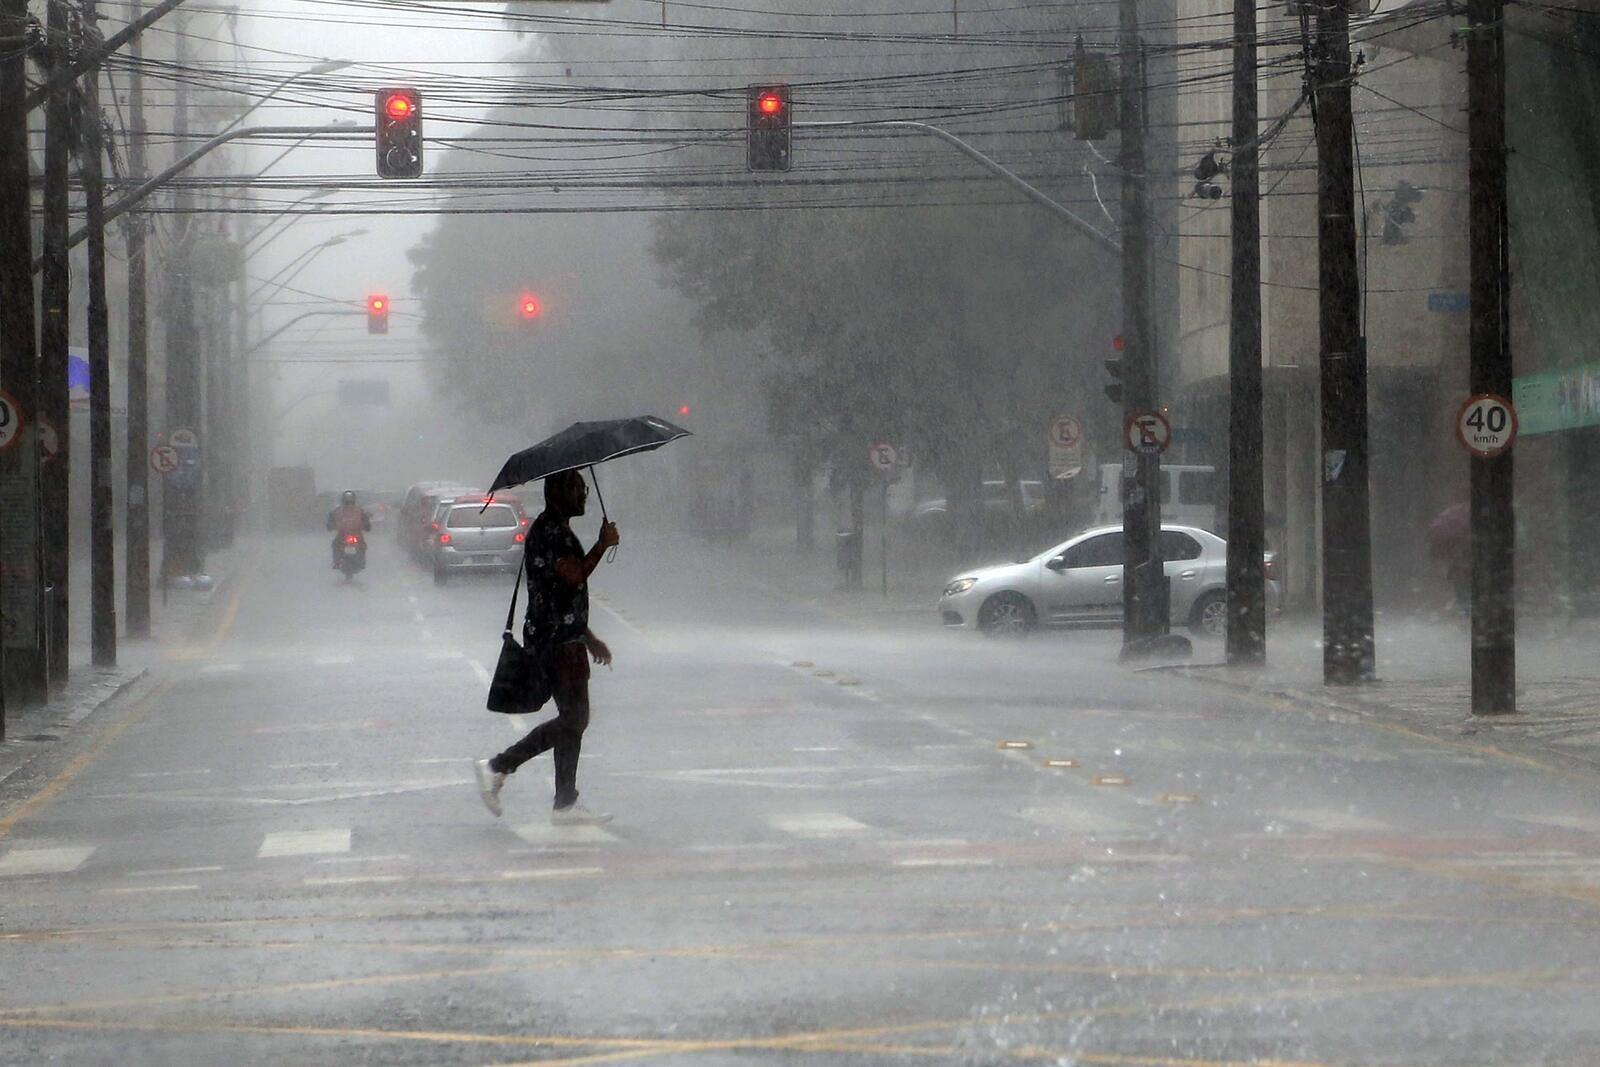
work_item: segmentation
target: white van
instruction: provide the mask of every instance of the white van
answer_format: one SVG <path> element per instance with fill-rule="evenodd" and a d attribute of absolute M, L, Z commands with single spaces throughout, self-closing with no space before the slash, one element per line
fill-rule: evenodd
<path fill-rule="evenodd" d="M 1165 523 L 1194 526 L 1216 533 L 1217 501 L 1222 488 L 1215 468 L 1211 466 L 1162 464 L 1161 469 L 1161 521 Z M 1122 521 L 1122 507 L 1119 487 L 1121 464 L 1105 464 L 1100 467 L 1100 480 L 1095 512 L 1090 525 L 1116 525 Z"/>

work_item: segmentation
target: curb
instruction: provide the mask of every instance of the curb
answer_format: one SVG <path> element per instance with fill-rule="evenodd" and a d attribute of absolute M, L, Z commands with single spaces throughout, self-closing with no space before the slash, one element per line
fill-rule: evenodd
<path fill-rule="evenodd" d="M 91 716 L 107 707 L 124 693 L 149 675 L 149 668 L 142 666 L 116 670 L 114 680 L 95 683 L 71 705 L 52 703 L 30 709 L 10 719 L 7 724 L 7 739 L 0 747 L 0 786 L 74 734 L 74 729 Z M 16 733 L 25 731 L 33 736 L 26 738 L 16 737 Z"/>

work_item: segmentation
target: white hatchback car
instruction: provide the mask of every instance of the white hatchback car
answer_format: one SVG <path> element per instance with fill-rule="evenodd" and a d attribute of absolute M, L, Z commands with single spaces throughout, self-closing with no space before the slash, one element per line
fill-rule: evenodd
<path fill-rule="evenodd" d="M 1123 532 L 1120 525 L 1090 529 L 1026 561 L 970 569 L 947 583 L 938 608 L 948 628 L 977 629 L 995 636 L 1018 636 L 1039 627 L 1115 627 L 1123 622 Z M 1221 637 L 1225 631 L 1226 543 L 1216 535 L 1194 526 L 1162 525 L 1160 550 L 1171 586 L 1170 608 L 1173 625 L 1186 625 L 1202 636 Z M 1274 553 L 1266 553 L 1268 611 L 1277 611 L 1282 601 Z"/>

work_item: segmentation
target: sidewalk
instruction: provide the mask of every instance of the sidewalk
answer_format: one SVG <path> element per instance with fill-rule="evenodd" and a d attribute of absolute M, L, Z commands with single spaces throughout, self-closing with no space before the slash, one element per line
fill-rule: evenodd
<path fill-rule="evenodd" d="M 214 580 L 211 590 L 169 590 L 164 604 L 160 588 L 152 590 L 152 632 L 150 638 L 130 639 L 125 632 L 122 557 L 117 558 L 118 664 L 112 668 L 90 667 L 89 566 L 86 553 L 74 553 L 71 572 L 73 608 L 69 622 L 69 673 L 67 682 L 49 703 L 36 707 L 8 708 L 0 751 L 0 784 L 69 736 L 73 729 L 147 675 L 169 648 L 192 641 L 209 620 L 212 606 L 230 591 L 250 550 L 248 539 L 241 539 L 234 547 L 213 552 L 208 557 L 208 568 Z M 159 559 L 160 545 L 152 546 L 152 558 Z"/>
<path fill-rule="evenodd" d="M 1377 681 L 1353 688 L 1322 685 L 1321 619 L 1293 619 L 1269 624 L 1267 665 L 1260 669 L 1230 669 L 1220 662 L 1221 646 L 1197 645 L 1193 663 L 1154 669 L 1293 702 L 1305 707 L 1360 715 L 1441 738 L 1511 749 L 1573 768 L 1600 770 L 1600 621 L 1584 620 L 1560 624 L 1544 619 L 1525 620 L 1519 629 L 1517 715 L 1481 717 L 1471 715 L 1469 630 L 1465 618 L 1379 617 L 1377 621 Z"/>

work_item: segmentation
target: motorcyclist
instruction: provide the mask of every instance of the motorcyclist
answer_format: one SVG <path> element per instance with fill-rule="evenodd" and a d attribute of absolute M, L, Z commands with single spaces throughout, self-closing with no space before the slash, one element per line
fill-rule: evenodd
<path fill-rule="evenodd" d="M 345 491 L 342 495 L 340 504 L 329 513 L 327 520 L 327 529 L 334 531 L 335 535 L 331 543 L 333 568 L 337 570 L 340 566 L 342 549 L 346 538 L 353 535 L 361 538 L 360 549 L 364 555 L 366 546 L 363 534 L 371 530 L 371 519 L 369 514 L 357 504 L 355 491 Z"/>

